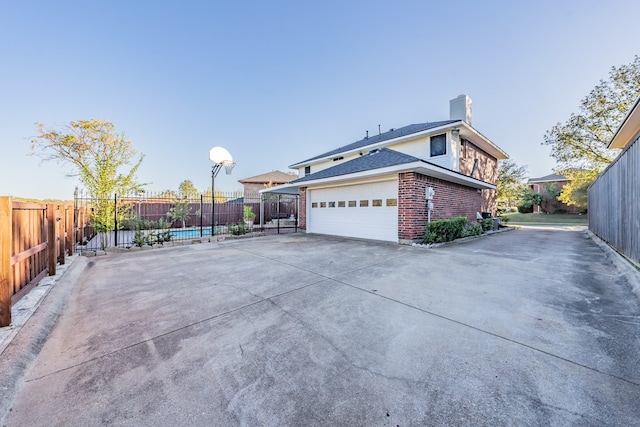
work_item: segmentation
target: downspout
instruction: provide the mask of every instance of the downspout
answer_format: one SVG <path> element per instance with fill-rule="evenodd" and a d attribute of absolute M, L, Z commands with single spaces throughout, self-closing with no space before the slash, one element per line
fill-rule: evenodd
<path fill-rule="evenodd" d="M 475 171 L 477 165 L 478 159 L 479 158 L 474 158 L 474 163 L 472 169 L 472 170 L 469 176 L 473 178 L 473 175 Z"/>

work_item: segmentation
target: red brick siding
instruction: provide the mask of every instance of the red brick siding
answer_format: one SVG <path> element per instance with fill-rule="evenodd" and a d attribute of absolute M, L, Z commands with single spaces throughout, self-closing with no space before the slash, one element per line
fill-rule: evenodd
<path fill-rule="evenodd" d="M 398 208 L 399 240 L 404 241 L 422 240 L 427 222 L 427 210 L 425 196 L 425 188 L 431 186 L 435 192 L 433 201 L 434 207 L 431 213 L 432 220 L 453 218 L 459 216 L 465 216 L 471 221 L 475 220 L 477 212 L 482 211 L 484 200 L 483 194 L 486 190 L 479 194 L 476 189 L 411 172 L 399 174 L 398 195 Z"/>
<path fill-rule="evenodd" d="M 306 197 L 307 187 L 301 187 L 299 190 L 299 200 L 298 227 L 303 230 L 306 230 L 306 218 L 307 208 Z"/>
<path fill-rule="evenodd" d="M 555 213 L 559 211 L 563 211 L 567 213 L 579 213 L 581 209 L 575 206 L 570 206 L 556 199 L 551 199 L 551 197 L 544 187 L 544 183 L 535 183 L 533 184 L 529 184 L 529 188 L 535 192 L 543 195 L 544 199 L 541 205 L 534 207 L 534 212 L 539 213 Z M 568 181 L 551 181 L 546 183 L 549 185 L 555 185 L 559 191 L 570 182 Z"/>

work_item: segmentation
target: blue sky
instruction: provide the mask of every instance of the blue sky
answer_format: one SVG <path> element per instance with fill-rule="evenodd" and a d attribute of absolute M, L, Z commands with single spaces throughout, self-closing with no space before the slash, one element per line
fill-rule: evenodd
<path fill-rule="evenodd" d="M 107 118 L 146 156 L 137 176 L 152 190 L 176 189 L 187 178 L 203 191 L 210 185 L 209 149 L 217 145 L 227 148 L 238 162 L 231 176 L 220 173 L 215 186 L 228 192 L 242 188 L 236 180 L 277 169 L 288 172 L 288 165 L 363 138 L 367 129 L 372 133 L 409 124 L 448 119 L 449 100 L 464 92 L 473 99 L 473 126 L 506 151 L 518 164 L 527 165 L 530 177 L 547 175 L 555 165 L 547 146 L 540 146 L 545 132 L 557 122 L 564 122 L 599 80 L 607 78 L 611 66 L 630 63 L 638 52 L 636 17 L 640 15 L 640 1 L 565 1 L 505 2 L 351 1 L 113 1 L 109 2 L 0 0 L 0 194 L 24 197 L 71 199 L 78 179 L 67 177 L 70 167 L 28 156 L 36 122 L 55 127 L 80 119 Z"/>

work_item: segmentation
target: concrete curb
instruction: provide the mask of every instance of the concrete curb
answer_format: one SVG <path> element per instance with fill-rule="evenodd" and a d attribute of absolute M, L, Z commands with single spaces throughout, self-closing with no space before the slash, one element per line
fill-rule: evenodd
<path fill-rule="evenodd" d="M 66 264 L 64 270 L 55 275 L 45 279 L 26 296 L 19 301 L 12 309 L 17 311 L 26 310 L 23 314 L 17 316 L 12 326 L 2 329 L 10 329 L 9 334 L 4 337 L 0 353 L 0 425 L 4 425 L 3 421 L 12 404 L 15 393 L 23 382 L 25 374 L 38 355 L 66 306 L 70 295 L 78 278 L 86 268 L 88 262 L 86 257 L 75 256 L 72 262 Z"/>
<path fill-rule="evenodd" d="M 631 261 L 627 259 L 610 246 L 604 241 L 587 229 L 585 232 L 589 238 L 605 252 L 606 256 L 612 261 L 615 266 L 627 280 L 630 285 L 632 290 L 638 299 L 640 300 L 640 272 L 636 266 Z"/>

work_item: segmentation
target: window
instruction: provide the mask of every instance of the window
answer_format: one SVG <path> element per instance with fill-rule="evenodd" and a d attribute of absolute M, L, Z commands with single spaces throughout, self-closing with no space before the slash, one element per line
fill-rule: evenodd
<path fill-rule="evenodd" d="M 316 202 L 312 202 L 312 208 L 316 208 L 318 207 L 318 203 Z"/>
<path fill-rule="evenodd" d="M 360 207 L 368 207 L 368 200 L 360 200 Z"/>
<path fill-rule="evenodd" d="M 439 135 L 435 135 L 430 138 L 430 157 L 438 156 L 446 154 L 446 134 Z"/>
<path fill-rule="evenodd" d="M 372 206 L 377 207 L 381 207 L 382 205 L 382 199 L 375 199 L 373 200 L 372 201 Z"/>
<path fill-rule="evenodd" d="M 331 202 L 329 202 L 329 208 L 334 208 L 336 207 L 336 203 L 333 201 Z"/>
<path fill-rule="evenodd" d="M 326 208 L 326 202 L 320 202 L 320 208 Z"/>
<path fill-rule="evenodd" d="M 344 209 L 345 205 L 345 201 L 338 201 L 338 207 L 343 207 Z"/>
<path fill-rule="evenodd" d="M 355 200 L 353 201 L 349 201 L 348 204 L 349 207 L 356 207 L 356 202 Z"/>
<path fill-rule="evenodd" d="M 306 166 L 304 171 L 305 175 L 307 175 L 311 173 L 311 169 L 310 166 Z"/>
<path fill-rule="evenodd" d="M 389 207 L 393 206 L 397 206 L 397 199 L 386 199 L 386 206 Z"/>

